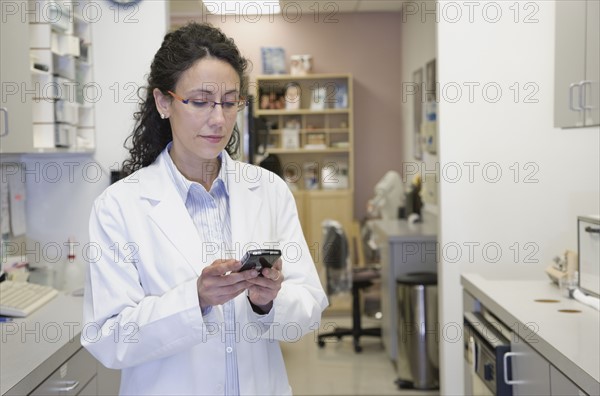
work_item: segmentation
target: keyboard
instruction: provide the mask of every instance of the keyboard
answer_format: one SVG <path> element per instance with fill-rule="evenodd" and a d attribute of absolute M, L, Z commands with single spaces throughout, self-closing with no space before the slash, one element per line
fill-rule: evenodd
<path fill-rule="evenodd" d="M 34 284 L 33 283 L 5 280 L 0 283 L 0 315 L 16 317 L 25 317 L 51 300 L 58 295 L 58 291 L 50 286 Z"/>

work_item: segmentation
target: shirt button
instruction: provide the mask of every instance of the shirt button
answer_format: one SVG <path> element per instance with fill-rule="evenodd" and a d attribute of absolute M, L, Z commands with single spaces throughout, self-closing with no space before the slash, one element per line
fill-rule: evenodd
<path fill-rule="evenodd" d="M 227 347 L 226 350 L 227 353 L 231 353 L 233 350 L 233 348 L 231 347 Z"/>

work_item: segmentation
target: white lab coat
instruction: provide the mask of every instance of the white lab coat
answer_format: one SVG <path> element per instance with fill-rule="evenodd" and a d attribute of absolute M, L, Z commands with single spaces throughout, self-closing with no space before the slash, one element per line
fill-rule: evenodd
<path fill-rule="evenodd" d="M 164 161 L 159 157 L 153 164 L 110 186 L 95 202 L 90 219 L 90 245 L 96 252 L 90 254 L 84 301 L 84 326 L 81 339 L 83 345 L 106 367 L 122 369 L 120 394 L 141 395 L 223 394 L 225 377 L 225 349 L 222 306 L 215 306 L 209 314 L 202 316 L 197 296 L 196 281 L 203 268 L 213 262 L 206 259 L 216 246 L 201 239 L 170 177 Z M 322 312 L 328 303 L 302 232 L 293 197 L 285 183 L 277 176 L 261 168 L 227 158 L 233 245 L 237 259 L 249 248 L 278 248 L 282 250 L 284 282 L 269 314 L 261 316 L 252 311 L 245 293 L 235 298 L 237 357 L 241 394 L 268 395 L 292 394 L 278 341 L 293 342 L 319 327 Z"/>

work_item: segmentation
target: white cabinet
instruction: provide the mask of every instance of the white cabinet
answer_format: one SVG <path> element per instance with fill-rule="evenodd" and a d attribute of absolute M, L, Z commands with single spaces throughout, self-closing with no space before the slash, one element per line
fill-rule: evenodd
<path fill-rule="evenodd" d="M 534 395 L 571 396 L 582 396 L 587 394 L 580 389 L 567 377 L 548 361 L 538 353 L 520 337 L 513 335 L 511 342 L 511 347 L 513 355 L 511 359 L 513 388 L 513 395 L 534 396 Z"/>
<path fill-rule="evenodd" d="M 30 394 L 31 396 L 54 395 L 78 395 L 82 392 L 89 394 L 98 394 L 94 386 L 95 382 L 91 384 L 89 383 L 96 378 L 96 366 L 97 362 L 84 348 L 80 348 L 75 354 L 66 361 L 49 377 L 43 382 Z"/>
<path fill-rule="evenodd" d="M 1 7 L 2 17 L 1 53 L 2 101 L 0 106 L 4 109 L 0 115 L 1 132 L 2 133 L 0 153 L 90 152 L 95 147 L 94 111 L 95 89 L 91 56 L 91 23 L 80 14 L 90 0 L 77 1 L 32 0 L 28 2 L 17 2 Z"/>
<path fill-rule="evenodd" d="M 576 0 L 572 1 L 556 1 L 555 83 L 555 126 L 563 128 L 600 125 L 600 2 L 596 0 Z"/>
<path fill-rule="evenodd" d="M 550 363 L 529 346 L 524 340 L 514 334 L 511 340 L 511 351 L 514 355 L 512 356 L 511 361 L 513 388 L 513 396 L 524 395 L 532 396 L 537 395 L 546 396 L 551 394 L 550 389 Z"/>
<path fill-rule="evenodd" d="M 33 146 L 32 119 L 32 100 L 23 100 L 22 95 L 26 83 L 30 82 L 30 62 L 28 49 L 26 44 L 29 40 L 29 26 L 22 21 L 20 12 L 10 12 L 9 4 L 0 7 L 0 17 L 2 21 L 0 25 L 0 109 L 0 153 L 11 153 L 29 151 Z M 14 2 L 11 6 L 18 7 L 18 3 Z"/>
<path fill-rule="evenodd" d="M 583 396 L 587 394 L 581 390 L 568 378 L 557 369 L 554 366 L 550 365 L 550 380 L 551 396 Z"/>

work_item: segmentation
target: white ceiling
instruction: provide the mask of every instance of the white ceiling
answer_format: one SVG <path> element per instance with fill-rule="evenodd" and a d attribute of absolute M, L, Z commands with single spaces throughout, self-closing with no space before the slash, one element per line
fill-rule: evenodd
<path fill-rule="evenodd" d="M 281 8 L 296 12 L 299 6 L 303 12 L 313 13 L 317 10 L 325 13 L 346 12 L 397 12 L 401 11 L 402 5 L 405 0 L 280 0 Z M 202 0 L 170 0 L 169 4 L 171 15 L 189 15 L 189 16 L 202 14 L 203 7 Z M 209 0 L 213 2 L 217 2 L 220 0 Z"/>

